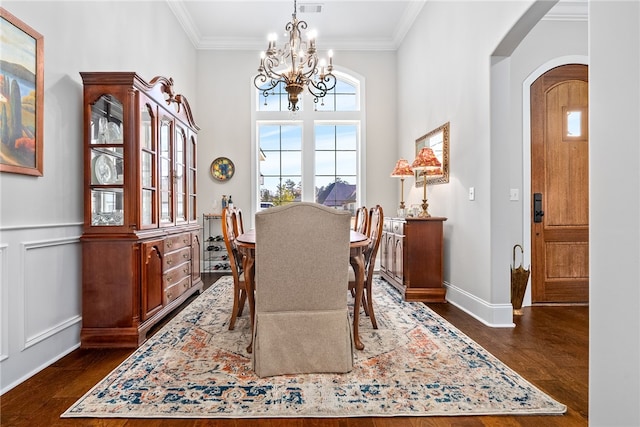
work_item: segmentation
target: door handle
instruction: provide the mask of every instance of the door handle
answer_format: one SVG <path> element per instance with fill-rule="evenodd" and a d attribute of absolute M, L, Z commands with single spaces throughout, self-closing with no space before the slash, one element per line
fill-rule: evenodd
<path fill-rule="evenodd" d="M 534 193 L 533 198 L 534 196 L 534 223 L 541 223 L 542 221 L 542 217 L 544 216 L 544 212 L 542 208 L 542 194 L 540 193 Z"/>

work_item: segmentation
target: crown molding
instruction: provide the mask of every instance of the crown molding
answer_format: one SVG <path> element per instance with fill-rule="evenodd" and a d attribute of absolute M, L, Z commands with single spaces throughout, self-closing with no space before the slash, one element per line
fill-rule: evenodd
<path fill-rule="evenodd" d="M 203 37 L 198 30 L 182 0 L 166 0 L 170 9 L 174 14 L 189 39 L 197 50 L 250 50 L 259 51 L 265 48 L 265 38 L 213 37 Z M 360 39 L 352 38 L 347 40 L 327 38 L 323 39 L 323 45 L 329 46 L 333 49 L 343 51 L 393 51 L 397 50 L 419 14 L 427 0 L 417 0 L 411 2 L 406 9 L 392 38 L 365 38 Z"/>
<path fill-rule="evenodd" d="M 182 1 L 166 0 L 166 2 L 171 10 L 174 14 L 188 37 L 197 50 L 200 42 L 201 36 L 189 13 L 187 11 Z"/>
<path fill-rule="evenodd" d="M 581 22 L 588 21 L 588 2 L 585 0 L 561 0 L 540 20 L 545 21 L 558 21 Z"/>

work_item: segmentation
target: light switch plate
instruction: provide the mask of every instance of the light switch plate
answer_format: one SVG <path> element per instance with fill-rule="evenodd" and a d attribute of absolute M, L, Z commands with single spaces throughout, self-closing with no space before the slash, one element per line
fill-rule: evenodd
<path fill-rule="evenodd" d="M 473 187 L 469 187 L 469 199 L 470 201 L 474 201 L 475 199 L 475 188 Z"/>
<path fill-rule="evenodd" d="M 519 189 L 515 188 L 511 188 L 513 189 L 510 189 L 510 201 L 518 201 L 519 199 Z"/>

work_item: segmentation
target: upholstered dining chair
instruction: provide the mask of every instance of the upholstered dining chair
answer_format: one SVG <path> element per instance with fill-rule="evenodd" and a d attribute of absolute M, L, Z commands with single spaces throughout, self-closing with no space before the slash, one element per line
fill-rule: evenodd
<path fill-rule="evenodd" d="M 351 216 L 349 212 L 336 210 L 316 203 L 297 202 L 282 206 L 278 206 L 258 212 L 255 217 L 255 276 L 256 280 L 255 301 L 255 317 L 252 358 L 254 371 L 261 377 L 286 374 L 331 372 L 342 373 L 352 370 L 353 362 L 353 342 L 350 319 L 344 285 L 348 278 L 348 270 L 336 266 L 343 266 L 350 255 L 350 236 Z"/>
<path fill-rule="evenodd" d="M 362 207 L 356 209 L 355 213 L 354 230 L 359 232 L 363 234 L 368 234 L 368 221 L 369 213 L 366 207 L 362 205 Z"/>
<path fill-rule="evenodd" d="M 377 205 L 371 209 L 368 216 L 368 229 L 370 241 L 368 246 L 365 251 L 365 267 L 364 290 L 362 302 L 365 314 L 369 316 L 374 329 L 378 329 L 373 307 L 372 287 L 373 283 L 372 280 L 375 266 L 375 262 L 380 244 L 383 227 L 383 222 L 384 216 L 382 207 Z M 354 294 L 355 284 L 355 274 L 351 266 L 348 270 L 349 278 L 349 290 Z M 354 310 L 360 308 L 354 306 Z"/>
<path fill-rule="evenodd" d="M 247 298 L 247 290 L 242 269 L 242 255 L 240 254 L 236 245 L 236 239 L 239 228 L 238 218 L 236 209 L 229 209 L 225 207 L 222 212 L 222 232 L 229 259 L 230 268 L 232 273 L 234 285 L 233 294 L 233 304 L 229 326 L 229 331 L 234 329 L 237 317 L 242 315 L 245 302 Z"/>

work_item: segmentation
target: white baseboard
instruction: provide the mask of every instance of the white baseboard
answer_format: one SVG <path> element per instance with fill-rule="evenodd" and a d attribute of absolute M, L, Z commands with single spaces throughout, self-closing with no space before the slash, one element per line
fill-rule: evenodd
<path fill-rule="evenodd" d="M 449 283 L 445 282 L 444 286 L 447 290 L 446 297 L 447 301 L 488 326 L 496 328 L 510 328 L 515 327 L 513 320 L 512 304 L 491 304 Z"/>
<path fill-rule="evenodd" d="M 51 365 L 69 354 L 80 347 L 80 343 L 78 343 L 65 350 L 56 356 L 37 367 L 11 383 L 7 385 L 0 390 L 0 396 L 4 394 L 28 379 Z"/>

